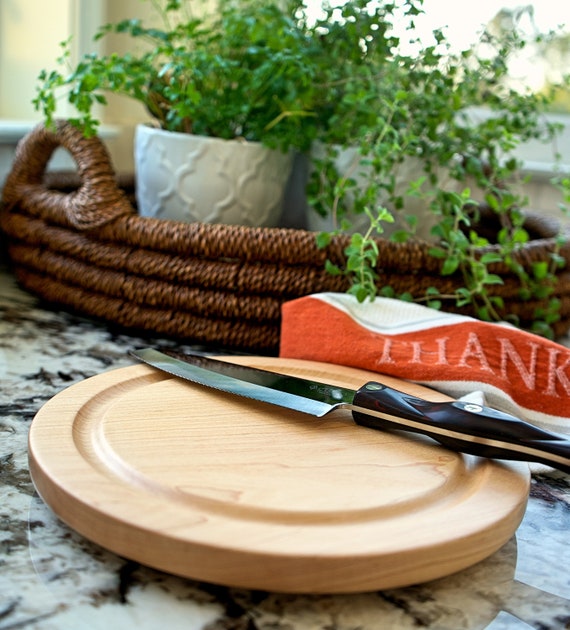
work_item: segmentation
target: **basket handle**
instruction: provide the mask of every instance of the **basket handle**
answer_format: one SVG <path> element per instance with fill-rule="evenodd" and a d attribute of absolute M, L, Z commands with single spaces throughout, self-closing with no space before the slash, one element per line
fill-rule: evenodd
<path fill-rule="evenodd" d="M 3 191 L 3 203 L 8 210 L 17 207 L 28 213 L 59 224 L 82 230 L 97 228 L 126 214 L 135 214 L 135 210 L 124 192 L 119 188 L 109 154 L 99 137 L 86 138 L 79 129 L 68 121 L 57 120 L 53 131 L 40 124 L 22 139 L 18 145 L 12 168 L 6 180 Z M 47 188 L 44 177 L 48 163 L 54 152 L 59 147 L 65 148 L 76 162 L 80 183 L 79 189 L 67 193 Z"/>

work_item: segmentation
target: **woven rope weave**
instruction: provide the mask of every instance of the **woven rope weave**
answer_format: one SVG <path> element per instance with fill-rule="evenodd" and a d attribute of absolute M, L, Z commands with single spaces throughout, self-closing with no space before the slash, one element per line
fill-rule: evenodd
<path fill-rule="evenodd" d="M 167 221 L 137 216 L 134 204 L 133 179 L 116 176 L 106 149 L 98 138 L 86 139 L 74 126 L 61 120 L 53 132 L 39 125 L 21 141 L 4 188 L 0 225 L 6 237 L 10 260 L 19 282 L 30 291 L 51 303 L 138 331 L 148 331 L 190 341 L 272 354 L 278 350 L 281 305 L 285 301 L 321 291 L 346 291 L 348 279 L 324 272 L 326 258 L 342 264 L 346 238 L 337 238 L 325 252 L 317 248 L 313 232 L 282 228 L 262 228 Z M 444 293 L 451 292 L 461 281 L 460 277 L 440 275 L 441 262 L 429 255 L 429 244 L 419 241 L 401 244 L 380 240 L 380 285 L 391 284 L 398 293 L 408 291 L 419 298 L 430 285 Z M 528 227 L 535 237 L 517 256 L 524 265 L 545 259 L 555 246 L 556 227 L 538 216 L 528 218 Z M 501 264 L 492 269 L 505 277 L 505 284 L 493 288 L 505 301 L 505 312 L 519 315 L 522 326 L 531 322 L 541 301 L 523 302 L 518 297 L 518 280 Z M 570 328 L 570 274 L 563 270 L 558 276 L 556 295 L 561 301 L 561 320 L 554 328 L 560 336 Z M 77 164 L 77 174 L 46 173 L 48 162 L 58 146 L 67 149 Z M 569 261 L 570 248 L 566 247 L 561 254 Z M 467 307 L 462 312 L 473 315 Z"/>

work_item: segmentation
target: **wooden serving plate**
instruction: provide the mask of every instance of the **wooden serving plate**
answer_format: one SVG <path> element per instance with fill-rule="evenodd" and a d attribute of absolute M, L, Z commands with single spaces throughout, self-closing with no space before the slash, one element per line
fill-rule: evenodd
<path fill-rule="evenodd" d="M 501 463 L 453 453 L 424 438 L 372 430 L 355 425 L 346 409 L 320 419 L 191 384 L 141 364 L 94 376 L 59 393 L 38 412 L 29 434 L 30 471 L 39 495 L 63 521 L 89 539 L 122 556 L 177 575 L 233 586 L 295 593 L 354 592 L 399 587 L 438 578 L 470 566 L 495 552 L 512 536 L 524 515 L 529 489 L 529 473 L 527 464 Z M 321 363 L 261 357 L 226 357 L 231 361 L 355 388 L 379 374 Z M 442 394 L 389 377 L 381 377 L 387 384 L 433 400 L 446 400 Z"/>

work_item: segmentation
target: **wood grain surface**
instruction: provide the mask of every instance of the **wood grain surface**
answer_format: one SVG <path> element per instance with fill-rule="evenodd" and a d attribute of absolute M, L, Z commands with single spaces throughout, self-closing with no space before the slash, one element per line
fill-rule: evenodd
<path fill-rule="evenodd" d="M 285 592 L 323 593 L 369 591 L 419 583 L 456 572 L 489 556 L 511 538 L 524 514 L 530 486 L 527 464 L 496 462 L 450 452 L 419 436 L 377 431 L 355 425 L 349 412 L 341 410 L 320 419 L 191 384 L 141 364 L 92 377 L 59 393 L 38 412 L 29 434 L 30 472 L 40 496 L 63 521 L 89 539 L 122 556 L 174 574 L 227 585 Z M 226 357 L 235 362 L 355 388 L 372 379 L 367 371 L 319 363 L 262 357 Z M 372 378 L 432 400 L 446 400 L 445 396 L 419 386 L 374 374 Z"/>

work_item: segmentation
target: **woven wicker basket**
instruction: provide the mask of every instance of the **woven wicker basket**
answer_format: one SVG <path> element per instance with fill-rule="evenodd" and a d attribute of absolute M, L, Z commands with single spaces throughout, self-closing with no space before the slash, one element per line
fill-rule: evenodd
<path fill-rule="evenodd" d="M 146 331 L 189 341 L 271 354 L 278 350 L 281 303 L 319 291 L 346 291 L 347 279 L 332 276 L 324 271 L 325 258 L 341 263 L 346 240 L 338 237 L 325 252 L 316 247 L 314 234 L 304 230 L 184 223 L 139 217 L 134 204 L 132 179 L 116 177 L 105 147 L 98 138 L 87 139 L 71 124 L 61 121 L 54 132 L 38 126 L 19 143 L 13 166 L 4 188 L 0 226 L 4 232 L 12 267 L 21 286 L 51 303 L 137 331 Z M 422 242 L 399 244 L 380 240 L 380 282 L 419 297 L 431 285 L 447 293 L 460 283 L 460 277 L 441 277 L 439 262 L 428 254 L 429 244 Z M 544 259 L 554 246 L 555 225 L 538 217 L 529 217 L 528 226 L 535 237 L 519 255 L 524 264 Z M 499 265 L 495 271 L 504 275 L 505 283 L 494 289 L 505 301 L 505 312 L 519 315 L 523 326 L 531 321 L 540 302 L 522 302 L 517 296 L 517 279 Z M 561 319 L 554 332 L 562 336 L 570 327 L 570 274 L 561 271 L 555 292 L 562 302 Z M 47 165 L 56 147 L 66 148 L 77 163 L 78 174 L 46 174 Z M 570 247 L 561 253 L 570 260 Z"/>

